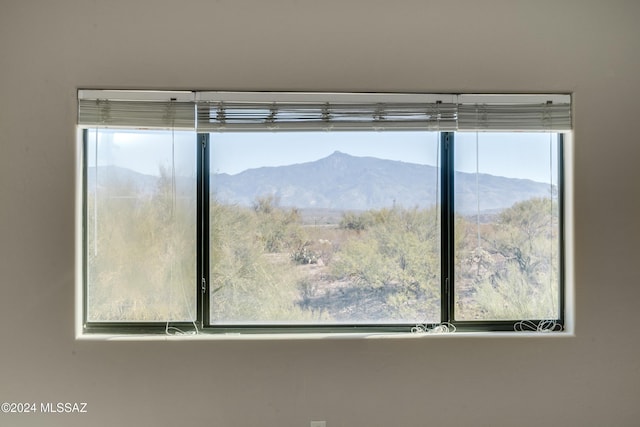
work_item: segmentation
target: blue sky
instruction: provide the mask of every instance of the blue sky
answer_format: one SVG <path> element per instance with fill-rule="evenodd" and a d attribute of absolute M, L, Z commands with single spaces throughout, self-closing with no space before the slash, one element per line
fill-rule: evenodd
<path fill-rule="evenodd" d="M 212 154 L 211 167 L 212 172 L 235 174 L 247 169 L 265 166 L 278 166 L 312 161 L 328 156 L 336 150 L 356 156 L 369 156 L 421 164 L 437 165 L 439 136 L 436 132 L 370 132 L 358 131 L 346 132 L 328 131 L 321 132 L 211 133 Z M 456 134 L 456 170 L 474 173 L 479 166 L 479 172 L 506 177 L 531 179 L 535 181 L 557 183 L 556 137 L 547 133 L 490 133 L 460 132 Z M 98 139 L 98 165 L 114 164 L 148 174 L 158 174 L 159 165 L 171 166 L 175 155 L 176 173 L 187 176 L 195 174 L 194 137 L 193 132 L 147 131 L 110 131 L 101 130 Z M 89 131 L 89 166 L 94 165 L 96 140 L 95 131 Z"/>
<path fill-rule="evenodd" d="M 327 156 L 337 150 L 356 156 L 370 156 L 413 163 L 437 165 L 439 137 L 436 132 L 330 132 L 317 133 L 215 133 L 211 135 L 212 153 L 220 153 L 216 156 L 212 154 L 211 168 L 213 172 L 237 173 L 250 168 L 285 165 L 316 160 Z M 550 182 L 549 157 L 549 133 L 461 133 L 456 133 L 456 170 L 474 173 L 478 166 L 481 173 L 518 178 L 526 178 L 541 182 Z M 476 137 L 478 144 L 479 164 L 476 164 Z M 556 148 L 554 136 L 552 140 L 552 150 Z"/>
<path fill-rule="evenodd" d="M 330 155 L 337 150 L 355 156 L 368 156 L 408 162 L 435 165 L 437 161 L 438 134 L 434 133 L 429 134 L 414 132 L 345 132 L 327 131 L 323 132 L 242 133 L 215 133 L 211 134 L 212 152 L 212 171 L 234 174 L 250 168 L 265 166 L 278 166 L 313 161 Z M 220 153 L 217 161 L 215 153 Z"/>

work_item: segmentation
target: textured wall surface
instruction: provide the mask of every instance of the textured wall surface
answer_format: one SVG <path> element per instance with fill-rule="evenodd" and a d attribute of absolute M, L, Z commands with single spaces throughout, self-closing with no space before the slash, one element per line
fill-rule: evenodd
<path fill-rule="evenodd" d="M 640 334 L 636 331 L 640 286 L 637 270 L 640 206 L 637 102 L 640 97 L 639 2 L 567 0 L 509 1 L 253 0 L 57 0 L 0 0 L 0 361 L 0 401 L 31 402 L 89 402 L 87 415 L 0 415 L 0 426 L 172 426 L 176 425 L 306 427 L 312 419 L 327 420 L 327 427 L 424 426 L 637 426 L 640 421 Z M 80 87 L 182 89 L 467 92 L 570 92 L 574 94 L 575 128 L 575 243 L 576 336 L 558 339 L 453 338 L 414 340 L 346 340 L 159 342 L 91 342 L 74 340 L 74 217 L 76 89 Z"/>

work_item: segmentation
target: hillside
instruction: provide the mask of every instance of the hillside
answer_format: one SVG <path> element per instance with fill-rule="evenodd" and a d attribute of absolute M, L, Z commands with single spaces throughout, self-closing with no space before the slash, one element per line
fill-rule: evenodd
<path fill-rule="evenodd" d="M 440 173 L 437 167 L 369 157 L 356 157 L 340 152 L 335 152 L 328 157 L 311 162 L 285 166 L 250 169 L 235 175 L 217 174 L 212 177 L 212 192 L 219 201 L 249 206 L 259 196 L 274 195 L 282 206 L 294 206 L 302 209 L 317 208 L 340 210 L 367 210 L 400 205 L 406 207 L 427 207 L 434 204 L 439 196 L 436 191 Z M 549 185 L 528 180 L 501 177 L 484 174 L 473 174 L 457 172 L 455 176 L 456 186 L 456 210 L 464 214 L 477 211 L 476 187 L 481 195 L 480 210 L 490 212 L 506 208 L 517 202 L 535 197 L 549 196 Z"/>
<path fill-rule="evenodd" d="M 275 167 L 265 167 L 246 170 L 235 175 L 217 174 L 212 175 L 211 189 L 212 197 L 223 203 L 251 206 L 258 197 L 274 196 L 281 206 L 309 210 L 338 212 L 348 210 L 368 210 L 394 206 L 413 207 L 428 207 L 434 205 L 438 198 L 439 171 L 436 167 L 370 157 L 358 157 L 339 152 L 335 152 L 329 156 L 312 162 Z M 516 179 L 483 174 L 456 172 L 456 211 L 463 214 L 475 213 L 478 209 L 476 190 L 480 193 L 480 210 L 484 213 L 492 213 L 511 206 L 516 202 L 537 197 L 548 197 L 550 189 L 548 184 L 522 179 Z M 144 174 L 115 166 L 105 166 L 98 168 L 98 187 L 104 188 L 117 186 L 128 194 L 151 194 L 157 189 L 159 177 Z M 176 177 L 177 190 L 184 195 L 195 191 L 194 178 Z M 95 191 L 96 168 L 89 168 L 87 175 L 89 192 Z"/>

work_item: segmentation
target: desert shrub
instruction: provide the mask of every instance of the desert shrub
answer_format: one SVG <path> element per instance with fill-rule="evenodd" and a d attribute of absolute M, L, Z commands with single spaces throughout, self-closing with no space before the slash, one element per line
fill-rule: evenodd
<path fill-rule="evenodd" d="M 257 235 L 266 252 L 273 253 L 288 252 L 297 247 L 305 241 L 305 234 L 301 224 L 301 216 L 296 208 L 285 209 L 279 207 L 277 199 L 273 196 L 258 197 L 252 206 L 258 221 L 257 226 Z"/>
<path fill-rule="evenodd" d="M 305 321 L 313 319 L 314 314 L 303 310 L 296 302 L 300 299 L 298 283 L 301 275 L 288 263 L 274 262 L 267 257 L 267 249 L 264 245 L 263 225 L 269 217 L 275 216 L 279 218 L 282 211 L 278 209 L 258 212 L 254 209 L 212 203 L 211 210 L 212 221 L 211 242 L 211 317 L 214 322 Z"/>
<path fill-rule="evenodd" d="M 555 299 L 558 289 L 556 284 L 552 284 L 550 289 L 548 272 L 542 274 L 534 281 L 516 265 L 512 263 L 499 273 L 478 283 L 476 288 L 477 290 L 476 299 L 485 319 L 498 320 L 531 319 L 540 319 L 555 318 L 558 314 Z"/>
<path fill-rule="evenodd" d="M 438 224 L 435 210 L 393 208 L 369 212 L 367 216 L 371 219 L 369 229 L 344 243 L 335 255 L 331 270 L 337 278 L 346 278 L 362 286 L 374 288 L 392 287 L 395 292 L 390 292 L 387 301 L 390 310 L 404 313 L 403 316 L 410 316 L 425 311 L 424 304 L 437 304 L 440 284 L 440 242 Z M 422 306 L 418 308 L 414 303 L 420 299 Z"/>
<path fill-rule="evenodd" d="M 296 264 L 316 264 L 320 258 L 319 254 L 310 248 L 311 242 L 309 241 L 304 241 L 296 248 L 290 253 L 290 257 L 292 261 Z"/>
<path fill-rule="evenodd" d="M 485 319 L 502 320 L 524 318 L 554 318 L 557 314 L 558 276 L 557 206 L 549 199 L 533 199 L 520 202 L 501 212 L 493 223 L 482 226 L 480 246 L 477 242 L 476 225 L 462 223 L 459 228 L 470 232 L 461 234 L 462 238 L 458 243 L 462 249 L 458 254 L 457 271 L 457 280 L 472 291 L 471 301 L 467 302 L 464 308 L 469 314 L 461 312 L 461 316 L 473 316 Z"/>
<path fill-rule="evenodd" d="M 372 223 L 372 219 L 368 213 L 359 214 L 352 212 L 345 212 L 343 215 L 339 225 L 340 228 L 348 230 L 362 231 L 369 227 Z"/>
<path fill-rule="evenodd" d="M 92 320 L 101 321 L 153 321 L 171 319 L 190 319 L 195 317 L 192 308 L 195 302 L 194 284 L 196 280 L 196 272 L 193 251 L 195 243 L 195 199 L 187 197 L 176 197 L 170 177 L 166 170 L 162 169 L 153 195 L 142 194 L 129 182 L 119 182 L 114 179 L 97 194 L 91 194 L 87 201 L 88 257 L 88 310 Z"/>

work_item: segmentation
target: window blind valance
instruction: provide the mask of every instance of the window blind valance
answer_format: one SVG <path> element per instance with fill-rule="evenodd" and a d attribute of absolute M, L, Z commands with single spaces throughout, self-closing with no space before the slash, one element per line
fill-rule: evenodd
<path fill-rule="evenodd" d="M 335 93 L 236 92 L 79 91 L 79 106 L 78 123 L 83 126 L 155 128 L 186 128 L 202 131 L 303 130 L 411 129 L 477 131 L 546 131 L 570 130 L 572 126 L 570 95 L 525 95 L 413 94 Z"/>
<path fill-rule="evenodd" d="M 104 127 L 126 127 L 160 129 L 166 128 L 195 129 L 195 108 L 192 92 L 148 91 L 79 91 L 78 121 L 80 125 Z"/>
<path fill-rule="evenodd" d="M 386 104 L 382 103 L 368 104 L 299 104 L 276 102 L 267 104 L 249 103 L 206 102 L 198 104 L 198 129 L 206 131 L 225 130 L 254 130 L 268 128 L 276 130 L 295 130 L 330 129 L 353 130 L 365 128 L 384 129 L 431 129 L 454 130 L 456 121 L 456 110 L 454 104 Z"/>
<path fill-rule="evenodd" d="M 572 129 L 571 110 L 571 99 L 569 95 L 458 95 L 458 130 L 483 131 L 523 131 L 568 130 Z"/>

